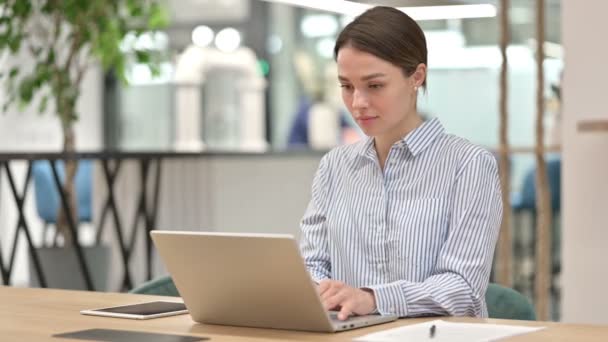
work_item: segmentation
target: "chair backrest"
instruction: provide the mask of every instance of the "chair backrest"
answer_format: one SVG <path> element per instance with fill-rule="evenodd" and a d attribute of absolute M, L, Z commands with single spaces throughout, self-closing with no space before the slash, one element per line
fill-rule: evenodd
<path fill-rule="evenodd" d="M 553 212 L 557 212 L 560 211 L 561 205 L 561 158 L 552 158 L 547 160 L 547 174 L 551 196 L 551 203 Z M 536 168 L 534 167 L 528 171 L 524 179 L 521 197 L 521 209 L 535 210 L 536 206 Z"/>
<path fill-rule="evenodd" d="M 534 308 L 528 299 L 520 293 L 510 288 L 504 287 L 498 284 L 490 283 L 485 296 L 486 301 L 490 318 L 522 320 L 536 320 L 536 316 Z"/>
<path fill-rule="evenodd" d="M 180 296 L 178 291 L 170 276 L 164 276 L 159 278 L 151 280 L 131 290 L 130 293 L 141 294 L 155 295 L 168 296 Z"/>
<path fill-rule="evenodd" d="M 33 163 L 32 169 L 35 191 L 35 201 L 38 214 L 45 222 L 51 223 L 55 223 L 58 209 L 60 204 L 59 193 L 53 177 L 51 166 L 48 160 L 40 160 Z M 91 222 L 92 218 L 92 184 L 93 160 L 80 160 L 78 164 L 78 168 L 75 179 L 75 184 L 77 195 L 78 215 L 80 222 Z M 56 163 L 59 176 L 62 183 L 65 181 L 65 167 L 63 161 L 57 161 Z"/>

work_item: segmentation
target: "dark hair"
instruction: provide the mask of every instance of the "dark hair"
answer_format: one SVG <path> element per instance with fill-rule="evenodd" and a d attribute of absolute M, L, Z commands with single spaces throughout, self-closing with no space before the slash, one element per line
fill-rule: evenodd
<path fill-rule="evenodd" d="M 391 7 L 379 6 L 370 9 L 357 17 L 342 30 L 337 39 L 334 49 L 334 58 L 337 59 L 338 53 L 341 48 L 349 45 L 359 50 L 372 54 L 401 68 L 406 76 L 411 76 L 415 71 L 419 63 L 427 64 L 427 49 L 425 36 L 421 28 L 413 19 L 403 12 Z M 426 87 L 426 78 L 421 86 Z"/>

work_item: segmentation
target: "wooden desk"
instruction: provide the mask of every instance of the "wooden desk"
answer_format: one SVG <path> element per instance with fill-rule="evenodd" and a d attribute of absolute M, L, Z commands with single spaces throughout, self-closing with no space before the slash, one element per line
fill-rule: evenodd
<path fill-rule="evenodd" d="M 55 334 L 94 328 L 115 329 L 208 337 L 212 341 L 328 341 L 349 341 L 353 338 L 375 331 L 421 322 L 430 319 L 404 319 L 391 323 L 373 327 L 332 334 L 328 334 L 208 325 L 198 324 L 192 321 L 189 315 L 183 315 L 143 321 L 80 315 L 79 311 L 83 309 L 128 304 L 136 302 L 168 298 L 162 297 L 114 293 L 88 292 L 44 289 L 0 287 L 0 340 L 5 341 L 60 341 L 50 336 Z M 543 322 L 531 322 L 488 319 L 446 318 L 448 321 L 547 326 L 547 329 L 525 335 L 516 336 L 508 341 L 608 341 L 608 326 L 578 325 Z"/>

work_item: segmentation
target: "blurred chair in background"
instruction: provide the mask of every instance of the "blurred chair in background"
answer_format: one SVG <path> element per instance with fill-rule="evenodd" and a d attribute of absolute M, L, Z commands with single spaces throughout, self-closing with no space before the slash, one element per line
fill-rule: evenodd
<path fill-rule="evenodd" d="M 534 297 L 536 230 L 537 213 L 536 208 L 536 167 L 532 167 L 526 174 L 521 188 L 521 192 L 513 194 L 511 201 L 513 211 L 514 265 L 514 288 L 531 298 Z M 561 270 L 561 224 L 560 220 L 561 200 L 561 158 L 557 156 L 549 156 L 547 160 L 547 174 L 551 196 L 552 218 L 552 235 L 551 246 L 552 254 L 551 258 L 552 264 L 551 268 L 552 276 L 551 286 L 552 308 L 552 315 L 554 320 L 559 319 L 560 292 L 559 277 Z"/>
<path fill-rule="evenodd" d="M 49 227 L 56 224 L 57 220 L 57 215 L 61 202 L 58 190 L 54 180 L 50 163 L 46 160 L 40 160 L 33 163 L 32 170 L 34 180 L 35 200 L 37 213 L 44 222 L 44 226 L 42 238 L 43 245 L 46 243 Z M 78 164 L 78 168 L 75 179 L 75 184 L 77 195 L 78 221 L 92 223 L 92 186 L 93 162 L 90 160 L 80 160 Z M 65 166 L 63 161 L 57 161 L 57 171 L 62 182 L 65 182 Z M 57 230 L 52 240 L 51 244 L 57 244 Z"/>

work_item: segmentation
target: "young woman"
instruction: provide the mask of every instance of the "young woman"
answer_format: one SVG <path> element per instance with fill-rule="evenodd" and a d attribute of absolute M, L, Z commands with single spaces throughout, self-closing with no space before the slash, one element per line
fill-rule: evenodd
<path fill-rule="evenodd" d="M 311 276 L 317 283 L 322 302 L 328 310 L 339 310 L 339 319 L 371 313 L 396 314 L 405 317 L 427 315 L 488 316 L 484 297 L 487 286 L 502 214 L 501 192 L 496 162 L 491 154 L 461 138 L 446 133 L 438 119 L 423 121 L 416 109 L 417 92 L 426 86 L 427 50 L 424 34 L 415 21 L 400 11 L 387 7 L 375 7 L 365 12 L 344 28 L 337 40 L 334 51 L 344 104 L 368 138 L 358 143 L 335 148 L 322 158 L 312 186 L 312 198 L 301 223 L 301 250 Z"/>

